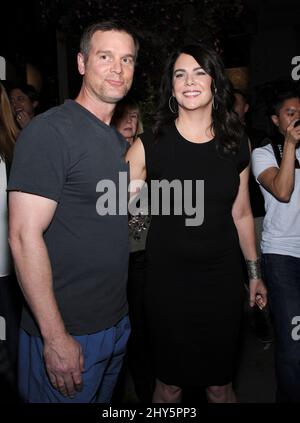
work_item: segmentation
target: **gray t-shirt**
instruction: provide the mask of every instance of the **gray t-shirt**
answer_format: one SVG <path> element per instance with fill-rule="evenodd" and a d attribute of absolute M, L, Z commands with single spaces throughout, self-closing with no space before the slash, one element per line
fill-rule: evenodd
<path fill-rule="evenodd" d="M 58 204 L 54 217 L 44 236 L 52 267 L 54 290 L 58 305 L 67 329 L 71 334 L 80 335 L 96 332 L 115 325 L 127 312 L 126 289 L 129 251 L 128 242 L 128 219 L 126 215 L 99 215 L 96 208 L 97 201 L 102 194 L 95 189 L 99 181 L 110 180 L 115 184 L 117 194 L 119 186 L 119 173 L 129 171 L 124 159 L 126 143 L 116 131 L 102 122 L 86 109 L 74 101 L 68 99 L 62 106 L 56 107 L 33 119 L 22 132 L 17 141 L 9 182 L 8 189 L 27 192 L 55 200 Z M 38 335 L 39 331 L 27 306 L 24 307 L 22 321 L 22 327 L 33 335 Z"/>

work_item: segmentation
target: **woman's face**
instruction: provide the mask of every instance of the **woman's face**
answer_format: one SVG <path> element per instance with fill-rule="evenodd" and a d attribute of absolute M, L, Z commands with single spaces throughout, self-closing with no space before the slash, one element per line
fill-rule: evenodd
<path fill-rule="evenodd" d="M 273 123 L 277 126 L 280 133 L 284 135 L 286 132 L 287 127 L 289 126 L 291 122 L 295 120 L 300 119 L 300 99 L 296 97 L 294 98 L 288 99 L 284 101 L 279 111 L 278 115 L 273 115 L 272 118 Z"/>
<path fill-rule="evenodd" d="M 212 95 L 211 88 L 212 80 L 211 76 L 207 74 L 198 62 L 190 55 L 182 53 L 177 59 L 174 65 L 173 74 L 173 94 L 177 101 L 179 108 L 192 111 L 200 108 L 212 106 Z"/>
<path fill-rule="evenodd" d="M 136 109 L 126 108 L 124 111 L 123 116 L 120 118 L 118 123 L 116 127 L 119 132 L 128 140 L 132 140 L 132 138 L 136 135 L 138 123 L 138 110 Z"/>

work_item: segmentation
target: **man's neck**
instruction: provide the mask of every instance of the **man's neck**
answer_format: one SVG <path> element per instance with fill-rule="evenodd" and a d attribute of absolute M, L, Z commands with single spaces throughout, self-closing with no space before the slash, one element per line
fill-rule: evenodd
<path fill-rule="evenodd" d="M 115 104 L 111 103 L 106 103 L 90 95 L 84 87 L 82 87 L 75 101 L 88 110 L 104 123 L 109 125 L 115 108 Z"/>

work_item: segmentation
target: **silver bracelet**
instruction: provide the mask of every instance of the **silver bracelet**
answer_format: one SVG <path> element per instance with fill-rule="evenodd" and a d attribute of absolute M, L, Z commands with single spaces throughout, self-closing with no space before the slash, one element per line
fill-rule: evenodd
<path fill-rule="evenodd" d="M 260 259 L 256 259 L 258 260 L 246 260 L 248 275 L 249 280 L 252 279 L 261 279 L 261 272 Z"/>

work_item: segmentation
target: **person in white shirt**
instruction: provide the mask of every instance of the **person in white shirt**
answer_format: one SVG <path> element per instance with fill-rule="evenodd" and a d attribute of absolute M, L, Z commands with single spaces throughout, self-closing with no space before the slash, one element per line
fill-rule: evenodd
<path fill-rule="evenodd" d="M 262 242 L 261 241 L 264 278 L 268 289 L 270 309 L 273 317 L 276 334 L 276 370 L 278 390 L 277 395 L 277 402 L 300 402 L 300 367 L 299 363 L 300 355 L 300 278 L 300 172 L 299 168 L 300 154 L 299 148 L 300 134 L 300 127 L 296 124 L 300 117 L 300 94 L 292 88 L 286 91 L 281 91 L 276 94 L 272 104 L 270 113 L 272 121 L 276 129 L 276 133 L 267 145 L 254 150 L 252 154 L 252 166 L 253 172 L 259 184 L 264 197 L 266 213 L 263 225 Z"/>

